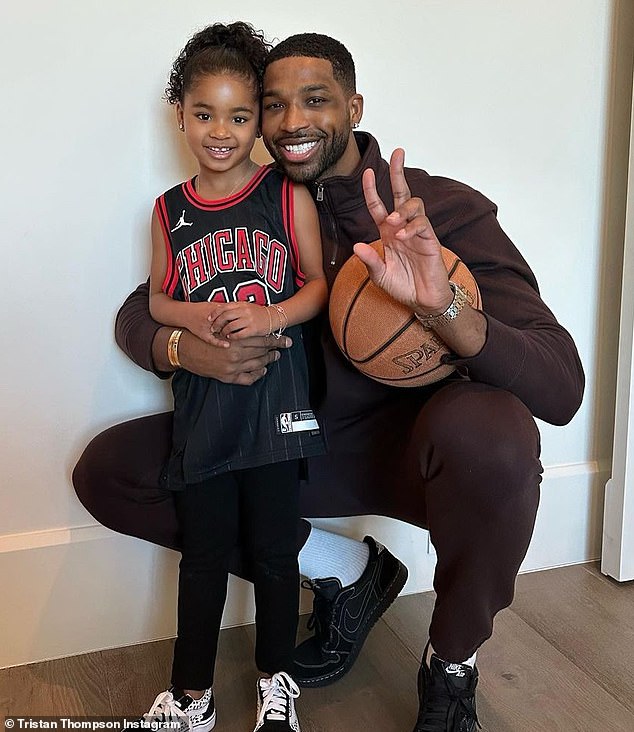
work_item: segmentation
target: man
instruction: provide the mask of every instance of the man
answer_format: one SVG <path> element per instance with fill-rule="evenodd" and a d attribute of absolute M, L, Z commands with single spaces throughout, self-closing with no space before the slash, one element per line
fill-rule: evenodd
<path fill-rule="evenodd" d="M 325 270 L 330 283 L 353 250 L 364 260 L 373 280 L 406 305 L 451 348 L 455 374 L 431 387 L 395 389 L 365 378 L 343 359 L 325 322 L 322 333 L 324 398 L 317 411 L 329 445 L 328 455 L 308 461 L 301 508 L 304 516 L 386 515 L 428 528 L 438 556 L 434 583 L 437 598 L 419 674 L 420 708 L 414 732 L 473 731 L 475 727 L 476 650 L 491 634 L 494 615 L 512 601 L 515 578 L 530 541 L 537 508 L 541 470 L 538 435 L 533 415 L 555 424 L 568 423 L 580 405 L 585 380 L 574 343 L 542 301 L 531 270 L 497 223 L 495 206 L 482 195 L 460 183 L 403 167 L 403 151 L 395 151 L 388 167 L 371 135 L 353 132 L 362 118 L 364 100 L 356 92 L 353 60 L 343 45 L 323 35 L 303 34 L 284 40 L 270 54 L 264 80 L 262 130 L 268 150 L 291 179 L 307 184 L 315 199 L 321 223 Z M 313 577 L 315 635 L 296 649 L 297 677 L 305 686 L 322 685 L 341 677 L 351 666 L 368 631 L 402 586 L 405 570 L 391 554 L 367 537 L 367 560 L 354 543 L 333 549 L 325 532 L 318 533 L 315 552 L 308 551 L 301 571 Z M 159 415 L 115 427 L 94 440 L 76 469 L 75 484 L 80 498 L 100 520 L 115 529 L 174 547 L 176 528 L 170 501 L 157 488 L 159 472 L 169 449 L 169 415 Z M 253 341 L 240 350 L 212 349 L 185 332 L 180 342 L 179 358 L 183 367 L 207 376 L 248 384 L 261 377 L 277 353 L 265 340 Z M 152 322 L 147 311 L 147 286 L 141 285 L 124 304 L 117 322 L 117 341 L 139 365 L 158 373 L 171 371 L 166 346 L 172 331 Z M 455 252 L 473 271 L 482 293 L 484 313 L 473 310 L 449 280 L 440 253 L 440 243 Z M 334 558 L 345 564 L 349 552 L 358 567 L 350 581 L 318 567 Z M 385 263 L 364 244 L 381 236 L 386 250 Z M 347 623 L 357 614 L 361 619 L 346 636 Z"/>

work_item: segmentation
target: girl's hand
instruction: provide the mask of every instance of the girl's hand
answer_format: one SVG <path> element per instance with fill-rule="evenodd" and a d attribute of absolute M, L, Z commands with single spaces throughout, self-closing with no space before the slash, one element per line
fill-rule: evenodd
<path fill-rule="evenodd" d="M 220 311 L 213 321 L 212 326 L 213 330 L 220 337 L 230 340 L 235 340 L 255 336 L 265 336 L 271 332 L 271 326 L 275 327 L 277 320 L 271 320 L 272 316 L 267 307 L 252 303 L 244 302 L 232 302 L 224 304 L 219 304 Z"/>
<path fill-rule="evenodd" d="M 212 302 L 202 302 L 198 303 L 188 303 L 186 325 L 187 329 L 193 334 L 205 342 L 219 347 L 226 348 L 230 345 L 226 338 L 218 334 L 213 327 L 213 322 L 224 305 L 225 304 Z"/>

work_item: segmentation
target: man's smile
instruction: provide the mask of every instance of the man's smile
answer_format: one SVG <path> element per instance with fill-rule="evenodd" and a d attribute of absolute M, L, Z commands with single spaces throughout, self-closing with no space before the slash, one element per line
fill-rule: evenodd
<path fill-rule="evenodd" d="M 321 140 L 311 140 L 299 139 L 291 140 L 287 139 L 276 142 L 276 146 L 280 151 L 286 160 L 290 162 L 304 162 L 312 157 Z"/>

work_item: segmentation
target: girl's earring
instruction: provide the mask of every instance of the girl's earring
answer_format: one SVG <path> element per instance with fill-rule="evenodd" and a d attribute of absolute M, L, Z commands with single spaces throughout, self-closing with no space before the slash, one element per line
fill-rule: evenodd
<path fill-rule="evenodd" d="M 262 136 L 262 134 L 259 130 L 256 134 L 256 138 L 260 139 Z"/>
<path fill-rule="evenodd" d="M 353 129 L 357 129 L 359 127 L 359 123 L 357 122 L 353 122 L 352 127 Z"/>
<path fill-rule="evenodd" d="M 179 127 L 180 131 L 184 131 L 184 125 L 181 121 L 181 123 L 179 123 Z"/>

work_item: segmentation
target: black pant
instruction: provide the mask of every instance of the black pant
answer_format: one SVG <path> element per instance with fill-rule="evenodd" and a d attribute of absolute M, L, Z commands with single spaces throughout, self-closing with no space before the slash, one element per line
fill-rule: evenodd
<path fill-rule="evenodd" d="M 308 460 L 308 480 L 300 485 L 300 515 L 307 517 L 368 515 L 384 515 L 430 529 L 438 559 L 434 582 L 437 598 L 429 633 L 435 652 L 449 661 L 462 661 L 491 635 L 494 615 L 512 601 L 516 576 L 529 544 L 538 505 L 541 473 L 539 432 L 527 407 L 510 392 L 484 384 L 465 381 L 442 385 L 426 399 L 416 397 L 416 390 L 400 389 L 379 409 L 345 422 L 327 417 L 324 421 L 329 444 L 329 454 Z M 117 425 L 96 436 L 85 450 L 72 476 L 77 495 L 94 517 L 109 528 L 173 548 L 181 546 L 172 495 L 158 488 L 159 473 L 170 451 L 172 416 L 166 412 Z M 246 568 L 235 562 L 232 571 L 249 578 Z"/>
<path fill-rule="evenodd" d="M 220 625 L 226 597 L 230 556 L 239 544 L 254 584 L 256 608 L 256 664 L 263 673 L 291 672 L 297 625 L 299 594 L 299 578 L 297 560 L 297 544 L 299 476 L 297 461 L 289 461 L 219 475 L 175 494 L 176 511 L 182 534 L 182 558 L 180 563 L 178 609 L 178 627 L 171 682 L 179 688 L 202 690 L 212 685 Z"/>

